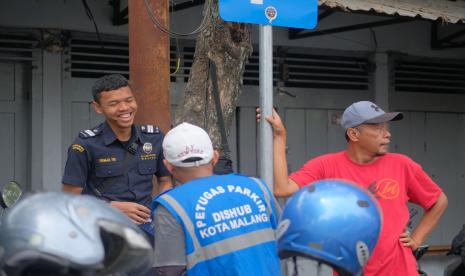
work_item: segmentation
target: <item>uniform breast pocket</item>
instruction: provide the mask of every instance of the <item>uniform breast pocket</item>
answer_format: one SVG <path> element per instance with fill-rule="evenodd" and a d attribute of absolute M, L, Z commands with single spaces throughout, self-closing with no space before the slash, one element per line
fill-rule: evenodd
<path fill-rule="evenodd" d="M 138 166 L 138 170 L 140 174 L 145 175 L 151 175 L 155 174 L 157 168 L 156 163 L 156 162 L 151 160 L 149 161 L 145 161 L 139 162 Z"/>
<path fill-rule="evenodd" d="M 123 175 L 123 169 L 121 164 L 97 164 L 95 170 L 96 176 L 102 178 L 113 177 Z"/>

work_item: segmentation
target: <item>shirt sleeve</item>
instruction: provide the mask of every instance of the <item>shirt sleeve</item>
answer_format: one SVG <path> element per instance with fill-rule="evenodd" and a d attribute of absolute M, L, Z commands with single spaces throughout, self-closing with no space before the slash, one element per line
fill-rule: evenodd
<path fill-rule="evenodd" d="M 323 166 L 321 158 L 317 158 L 307 161 L 304 165 L 304 166 L 297 171 L 292 173 L 289 177 L 292 180 L 299 185 L 300 188 L 309 184 L 315 181 L 322 179 L 324 174 L 323 171 Z"/>
<path fill-rule="evenodd" d="M 157 267 L 156 270 L 156 276 L 182 276 L 186 275 L 186 266 L 166 266 L 164 267 Z"/>
<path fill-rule="evenodd" d="M 158 177 L 171 176 L 170 172 L 168 170 L 165 166 L 163 162 L 164 156 L 162 149 L 159 153 L 157 160 L 157 168 L 158 168 L 155 174 Z"/>
<path fill-rule="evenodd" d="M 154 267 L 186 266 L 185 245 L 185 239 L 184 232 L 180 223 L 171 214 L 166 208 L 159 204 L 154 211 L 154 219 L 155 233 L 154 240 L 155 238 L 154 253 Z"/>
<path fill-rule="evenodd" d="M 67 159 L 64 170 L 64 174 L 62 179 L 62 183 L 85 187 L 87 180 L 89 168 L 88 165 L 88 154 L 87 150 L 83 144 L 78 139 L 68 148 Z"/>
<path fill-rule="evenodd" d="M 417 204 L 421 206 L 427 210 L 433 206 L 436 202 L 439 196 L 442 192 L 442 190 L 426 173 L 417 163 L 412 161 L 411 168 L 410 179 L 407 180 L 408 190 L 408 195 L 411 202 Z"/>

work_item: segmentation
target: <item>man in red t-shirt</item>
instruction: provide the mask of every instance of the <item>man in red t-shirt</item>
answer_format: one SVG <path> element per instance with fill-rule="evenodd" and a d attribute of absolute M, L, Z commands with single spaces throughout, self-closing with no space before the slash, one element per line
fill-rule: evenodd
<path fill-rule="evenodd" d="M 437 224 L 447 205 L 447 198 L 438 185 L 432 181 L 419 165 L 405 155 L 387 152 L 391 136 L 389 129 L 389 122 L 402 119 L 403 115 L 397 112 L 386 113 L 374 103 L 367 101 L 353 103 L 343 112 L 341 124 L 346 131 L 347 147 L 345 151 L 323 155 L 310 160 L 299 170 L 288 176 L 286 156 L 285 152 L 286 142 L 286 131 L 278 114 L 274 111 L 272 116 L 265 118 L 273 126 L 274 142 L 274 194 L 278 197 L 290 196 L 300 188 L 317 180 L 332 178 L 345 179 L 356 183 L 372 192 L 378 200 L 383 214 L 383 223 L 381 233 L 377 245 L 364 269 L 364 276 L 401 275 L 418 275 L 415 259 L 412 252 L 425 241 Z M 406 228 L 409 218 L 408 201 L 419 205 L 426 210 L 416 228 L 409 234 Z"/>

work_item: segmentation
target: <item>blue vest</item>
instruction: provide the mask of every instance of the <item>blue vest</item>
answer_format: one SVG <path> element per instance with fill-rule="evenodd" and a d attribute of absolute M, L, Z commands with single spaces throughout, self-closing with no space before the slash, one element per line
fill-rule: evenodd
<path fill-rule="evenodd" d="M 154 200 L 152 211 L 159 204 L 163 205 L 180 223 L 184 230 L 186 245 L 187 275 L 281 275 L 279 259 L 277 253 L 274 230 L 276 229 L 275 205 L 271 193 L 265 184 L 257 179 L 235 174 L 217 175 L 192 180 L 162 195 Z"/>

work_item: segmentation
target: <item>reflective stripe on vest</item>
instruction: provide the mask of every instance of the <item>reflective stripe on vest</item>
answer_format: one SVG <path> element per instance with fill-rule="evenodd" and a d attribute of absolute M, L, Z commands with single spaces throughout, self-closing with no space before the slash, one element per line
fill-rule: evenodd
<path fill-rule="evenodd" d="M 252 177 L 248 177 L 251 179 L 255 181 L 258 185 L 262 191 L 264 195 L 267 207 L 269 217 L 271 217 L 272 211 L 270 201 L 270 196 L 267 189 L 266 189 L 262 183 L 259 179 Z"/>
<path fill-rule="evenodd" d="M 193 243 L 194 248 L 194 252 L 198 252 L 199 251 L 201 247 L 194 230 L 194 225 L 187 214 L 183 208 L 178 202 L 178 201 L 169 195 L 165 194 L 160 197 L 162 198 L 169 204 L 170 204 L 180 217 L 188 231 L 191 235 Z"/>
<path fill-rule="evenodd" d="M 268 214 L 271 218 L 272 211 L 270 201 L 270 196 L 267 189 L 266 188 L 262 182 L 258 179 L 253 177 L 248 177 L 250 178 L 256 182 L 258 184 L 264 195 L 267 206 L 268 212 Z M 279 204 L 273 196 L 272 199 L 274 203 L 278 213 L 279 214 L 281 213 L 281 209 Z"/>
<path fill-rule="evenodd" d="M 194 225 L 185 211 L 177 201 L 177 200 L 167 194 L 161 196 L 177 213 L 183 222 L 193 241 L 194 251 L 187 256 L 187 269 L 189 270 L 197 264 L 223 255 L 229 253 L 250 247 L 262 243 L 270 242 L 275 240 L 275 233 L 271 228 L 267 228 L 251 232 L 212 243 L 204 247 L 201 247 L 194 230 Z"/>

